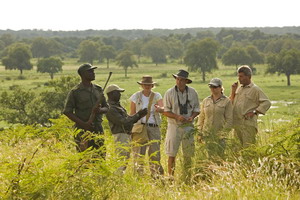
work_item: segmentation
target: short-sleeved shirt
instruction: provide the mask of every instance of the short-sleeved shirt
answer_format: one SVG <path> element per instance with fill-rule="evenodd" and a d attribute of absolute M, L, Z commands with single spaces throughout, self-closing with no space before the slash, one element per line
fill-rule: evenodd
<path fill-rule="evenodd" d="M 152 103 L 150 110 L 150 115 L 148 120 L 147 123 L 153 124 L 157 124 L 159 125 L 161 120 L 160 119 L 159 113 L 155 112 L 155 108 L 154 105 L 157 104 L 158 101 L 162 99 L 162 98 L 161 94 L 157 92 L 153 92 L 154 94 L 153 100 Z M 141 91 L 135 93 L 130 97 L 130 101 L 131 101 L 136 104 L 136 111 L 140 110 L 141 109 L 148 108 L 149 101 L 150 97 L 151 96 L 147 97 L 144 95 L 143 95 Z M 142 118 L 141 119 L 141 123 L 146 123 L 146 116 Z"/>
<path fill-rule="evenodd" d="M 165 94 L 163 99 L 164 109 L 165 112 L 171 112 L 175 114 L 181 115 L 187 118 L 191 116 L 193 112 L 200 112 L 199 100 L 198 95 L 195 89 L 187 86 L 183 93 L 175 86 L 167 90 Z M 187 99 L 188 97 L 187 110 L 187 114 L 180 114 L 179 102 L 181 104 L 185 104 Z M 181 124 L 183 123 L 175 119 L 168 117 L 168 123 L 177 124 Z"/>
<path fill-rule="evenodd" d="M 211 132 L 217 133 L 219 131 L 225 129 L 230 129 L 232 126 L 233 119 L 233 115 L 232 104 L 229 98 L 223 95 L 221 97 L 214 102 L 212 96 L 210 96 L 204 99 L 201 104 L 201 112 L 198 119 L 198 123 L 200 131 L 205 135 L 210 133 Z"/>
<path fill-rule="evenodd" d="M 103 91 L 101 87 L 95 84 L 92 84 L 91 87 L 86 87 L 81 83 L 80 83 L 71 90 L 68 95 L 67 98 L 63 112 L 66 113 L 73 113 L 80 119 L 85 122 L 88 121 L 91 114 L 93 108 L 98 101 L 101 105 L 101 107 L 108 107 Z M 102 114 L 96 114 L 94 122 L 94 126 L 101 125 L 102 119 Z M 76 125 L 76 127 L 81 128 L 83 128 L 78 125 Z"/>
<path fill-rule="evenodd" d="M 256 110 L 264 115 L 269 108 L 270 108 L 271 104 L 270 100 L 268 98 L 264 93 L 258 86 L 253 83 L 248 84 L 250 85 L 244 86 L 240 86 L 236 91 L 235 97 L 233 103 L 233 125 L 236 126 L 243 125 L 243 124 L 256 127 L 257 129 L 257 117 L 256 115 L 250 119 L 245 119 L 245 114 Z"/>

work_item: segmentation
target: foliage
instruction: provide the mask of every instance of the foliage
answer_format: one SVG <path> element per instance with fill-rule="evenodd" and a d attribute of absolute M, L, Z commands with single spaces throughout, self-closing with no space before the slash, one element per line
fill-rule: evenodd
<path fill-rule="evenodd" d="M 55 40 L 51 39 L 47 39 L 42 37 L 36 37 L 32 42 L 31 48 L 32 54 L 34 58 L 47 58 L 51 56 L 60 54 L 62 51 L 62 47 L 63 45 Z"/>
<path fill-rule="evenodd" d="M 132 67 L 131 68 L 135 66 L 136 67 L 138 67 L 138 65 L 134 57 L 134 55 L 131 51 L 127 50 L 123 50 L 125 51 L 121 51 L 116 58 L 117 65 L 119 65 L 119 66 L 124 68 L 125 72 L 125 77 L 127 77 L 127 71 L 128 67 Z"/>
<path fill-rule="evenodd" d="M 99 45 L 98 43 L 91 40 L 85 40 L 81 42 L 78 48 L 78 52 L 80 56 L 80 57 L 79 61 L 83 62 L 87 62 L 93 64 L 93 61 L 98 58 L 99 54 Z"/>
<path fill-rule="evenodd" d="M 217 65 L 216 56 L 218 48 L 218 43 L 214 40 L 210 38 L 202 40 L 200 40 L 194 42 L 189 45 L 186 53 L 184 59 L 185 64 L 189 67 L 190 70 L 194 71 L 198 71 L 202 72 L 202 79 L 204 83 L 205 81 L 205 73 L 207 72 L 211 72 L 211 70 L 216 69 L 217 69 Z"/>
<path fill-rule="evenodd" d="M 53 90 L 41 92 L 39 95 L 32 91 L 23 89 L 19 86 L 13 87 L 11 92 L 3 91 L 0 97 L 0 104 L 3 109 L 0 115 L 1 119 L 13 124 L 19 123 L 28 125 L 29 124 L 40 124 L 44 126 L 51 124 L 49 120 L 51 118 L 57 118 L 61 114 L 67 94 L 70 90 L 73 87 L 79 82 L 78 78 L 68 77 L 63 77 L 58 80 L 52 81 L 51 80 L 48 84 Z"/>
<path fill-rule="evenodd" d="M 237 66 L 240 65 L 247 64 L 250 60 L 250 56 L 249 56 L 244 48 L 235 47 L 231 47 L 223 56 L 222 59 L 222 63 L 225 65 L 235 65 L 237 70 Z"/>
<path fill-rule="evenodd" d="M 2 62 L 5 67 L 5 69 L 11 69 L 9 70 L 16 69 L 20 70 L 20 74 L 24 73 L 23 72 L 23 70 L 28 70 L 32 69 L 33 66 L 32 65 L 30 62 L 31 54 L 30 49 L 28 45 L 24 43 L 14 43 L 8 47 L 8 55 L 2 59 Z"/>
<path fill-rule="evenodd" d="M 105 46 L 101 46 L 99 54 L 100 54 L 100 59 L 104 58 L 106 59 L 107 67 L 108 69 L 109 67 L 109 60 L 115 58 L 116 54 L 116 52 L 113 46 L 109 45 L 103 45 Z"/>
<path fill-rule="evenodd" d="M 61 72 L 62 70 L 63 63 L 59 58 L 51 57 L 49 58 L 45 58 L 38 61 L 37 66 L 37 72 L 45 73 L 49 73 L 52 80 L 53 78 L 55 73 Z"/>
<path fill-rule="evenodd" d="M 167 61 L 166 57 L 168 49 L 167 48 L 167 44 L 163 39 L 159 38 L 153 38 L 153 39 L 149 41 L 144 45 L 143 50 L 144 54 L 150 57 L 151 57 L 153 64 L 154 62 L 157 66 L 160 63 L 166 63 Z"/>
<path fill-rule="evenodd" d="M 267 71 L 267 73 L 274 73 L 276 72 L 280 74 L 282 73 L 286 75 L 287 79 L 287 85 L 290 86 L 291 84 L 290 80 L 290 76 L 293 74 L 299 74 L 300 72 L 300 51 L 296 49 L 292 49 L 288 50 L 283 50 L 277 55 L 271 55 L 268 57 L 268 61 L 267 61 L 269 65 Z"/>

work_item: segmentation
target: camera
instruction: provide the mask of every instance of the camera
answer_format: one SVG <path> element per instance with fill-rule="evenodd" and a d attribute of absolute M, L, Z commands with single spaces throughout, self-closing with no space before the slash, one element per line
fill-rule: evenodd
<path fill-rule="evenodd" d="M 180 112 L 181 115 L 186 114 L 188 114 L 188 104 L 187 103 L 185 104 L 179 104 Z"/>

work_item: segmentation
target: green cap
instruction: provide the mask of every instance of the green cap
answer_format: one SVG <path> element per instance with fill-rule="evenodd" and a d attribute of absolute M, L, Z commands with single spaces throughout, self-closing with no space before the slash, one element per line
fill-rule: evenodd
<path fill-rule="evenodd" d="M 80 65 L 80 67 L 78 69 L 78 74 L 81 75 L 82 73 L 82 72 L 93 69 L 96 69 L 97 67 L 90 65 L 92 64 L 87 63 L 85 64 Z"/>

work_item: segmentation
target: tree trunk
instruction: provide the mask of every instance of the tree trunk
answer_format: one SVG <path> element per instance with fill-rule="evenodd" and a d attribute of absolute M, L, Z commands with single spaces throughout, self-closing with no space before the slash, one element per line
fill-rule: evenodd
<path fill-rule="evenodd" d="M 127 78 L 127 67 L 125 67 L 125 78 Z"/>
<path fill-rule="evenodd" d="M 203 70 L 202 75 L 202 79 L 204 83 L 205 81 L 205 72 Z"/>
<path fill-rule="evenodd" d="M 109 67 L 109 59 L 107 57 L 107 70 Z"/>
<path fill-rule="evenodd" d="M 286 74 L 287 78 L 287 86 L 290 86 L 291 85 L 290 80 L 290 74 Z"/>
<path fill-rule="evenodd" d="M 23 69 L 20 69 L 20 75 L 23 75 Z"/>
<path fill-rule="evenodd" d="M 51 80 L 53 80 L 54 74 L 52 73 L 50 73 Z"/>

